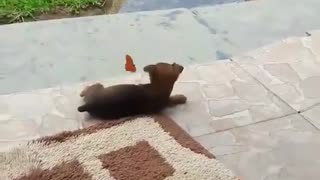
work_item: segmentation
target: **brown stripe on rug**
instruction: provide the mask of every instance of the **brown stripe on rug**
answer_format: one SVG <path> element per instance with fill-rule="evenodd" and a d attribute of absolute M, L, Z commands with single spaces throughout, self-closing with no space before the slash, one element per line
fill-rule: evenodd
<path fill-rule="evenodd" d="M 86 128 L 74 131 L 65 132 L 52 136 L 44 137 L 31 142 L 26 145 L 22 145 L 8 152 L 0 153 L 0 179 L 33 180 L 101 180 L 107 179 L 122 180 L 161 180 L 165 179 L 172 180 L 176 180 L 192 179 L 199 180 L 235 180 L 233 173 L 216 160 L 212 154 L 211 154 L 184 131 L 170 118 L 162 116 L 155 116 L 153 117 L 141 117 L 130 120 L 109 121 Z"/>

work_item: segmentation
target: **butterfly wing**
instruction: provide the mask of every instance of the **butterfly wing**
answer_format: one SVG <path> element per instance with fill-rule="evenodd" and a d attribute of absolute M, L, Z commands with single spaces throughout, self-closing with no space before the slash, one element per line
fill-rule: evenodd
<path fill-rule="evenodd" d="M 125 69 L 126 71 L 135 72 L 136 71 L 135 64 L 134 65 L 132 57 L 130 55 L 126 55 Z"/>

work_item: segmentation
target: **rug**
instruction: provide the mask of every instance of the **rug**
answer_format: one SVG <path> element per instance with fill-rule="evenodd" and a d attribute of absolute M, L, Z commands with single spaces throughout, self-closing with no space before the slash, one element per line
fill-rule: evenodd
<path fill-rule="evenodd" d="M 194 140 L 173 121 L 169 118 L 162 116 L 156 116 L 154 117 L 140 117 L 133 120 L 123 120 L 106 122 L 75 131 L 65 132 L 51 136 L 41 138 L 15 148 L 8 152 L 4 152 L 0 154 L 0 179 L 5 180 L 10 179 L 19 180 L 132 180 L 235 180 L 233 173 L 216 160 L 212 154 L 210 153 Z"/>

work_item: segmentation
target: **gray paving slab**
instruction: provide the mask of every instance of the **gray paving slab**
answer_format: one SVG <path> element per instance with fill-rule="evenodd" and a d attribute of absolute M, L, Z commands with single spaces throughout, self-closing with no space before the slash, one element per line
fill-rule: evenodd
<path fill-rule="evenodd" d="M 205 134 L 211 133 L 215 131 L 210 124 L 212 123 L 212 119 L 210 114 L 208 112 L 207 102 L 202 93 L 200 88 L 201 88 L 199 83 L 192 82 L 190 83 L 186 82 L 177 84 L 173 93 L 186 95 L 188 98 L 188 104 L 174 108 L 168 109 L 165 113 L 171 117 L 183 128 L 192 136 L 199 136 Z"/>
<path fill-rule="evenodd" d="M 226 60 L 204 65 L 199 65 L 197 71 L 200 77 L 200 79 L 204 81 L 202 88 L 203 93 L 208 102 L 208 106 L 209 112 L 212 117 L 212 120 L 210 124 L 212 128 L 218 131 L 245 125 L 262 121 L 287 115 L 295 112 L 294 110 L 265 88 L 258 82 L 236 64 Z"/>
<path fill-rule="evenodd" d="M 242 56 L 231 58 L 237 63 L 246 71 L 248 72 L 265 86 L 297 111 L 302 111 L 309 108 L 318 103 L 320 103 L 320 94 L 318 90 L 320 87 L 320 65 L 318 57 L 313 51 L 318 49 L 320 44 L 313 41 L 314 37 L 295 38 L 289 38 L 283 41 L 278 42 L 250 52 Z"/>
<path fill-rule="evenodd" d="M 232 4 L 226 4 L 218 6 L 201 7 L 192 9 L 196 16 L 195 16 L 199 23 L 208 28 L 211 33 L 212 42 L 220 48 L 215 51 L 219 58 L 217 59 L 223 59 L 240 54 L 253 49 L 293 36 L 304 36 L 306 31 L 320 28 L 320 22 L 317 20 L 320 14 L 319 10 L 320 6 L 320 1 L 316 0 L 306 0 L 302 1 L 298 0 L 258 0 L 242 3 Z"/>
<path fill-rule="evenodd" d="M 189 98 L 187 104 L 170 110 L 167 114 L 170 116 L 192 136 L 198 136 L 254 123 L 291 114 L 295 111 L 271 93 L 270 93 L 260 84 L 234 63 L 228 60 L 211 63 L 201 64 L 188 69 L 183 73 L 184 77 L 180 81 L 174 88 L 174 93 L 184 94 Z"/>
<path fill-rule="evenodd" d="M 319 172 L 320 160 L 314 156 L 320 151 L 320 131 L 315 128 L 298 114 L 281 118 L 230 130 L 199 137 L 197 139 L 199 142 L 208 148 L 216 155 L 218 159 L 237 174 L 241 179 L 250 180 L 300 180 L 302 179 L 315 180 L 319 179 Z"/>

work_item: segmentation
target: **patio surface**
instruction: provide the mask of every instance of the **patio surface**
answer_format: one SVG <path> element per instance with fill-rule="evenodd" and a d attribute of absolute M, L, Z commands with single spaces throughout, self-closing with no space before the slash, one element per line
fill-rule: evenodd
<path fill-rule="evenodd" d="M 184 105 L 166 111 L 175 121 L 204 146 L 216 155 L 218 159 L 243 179 L 250 180 L 319 180 L 320 159 L 316 158 L 320 149 L 320 44 L 320 31 L 308 32 L 312 36 L 287 39 L 227 60 L 204 64 L 200 64 L 186 67 L 179 81 L 175 86 L 174 93 L 184 93 L 188 98 L 188 103 Z M 49 135 L 66 130 L 78 129 L 89 125 L 84 116 L 76 111 L 76 107 L 81 103 L 79 93 L 84 85 L 94 82 L 83 83 L 0 96 L 0 147 L 2 152 L 16 145 L 41 136 Z M 105 85 L 110 85 L 120 83 L 139 83 L 149 80 L 146 74 L 135 73 L 126 77 L 102 80 Z"/>
<path fill-rule="evenodd" d="M 165 112 L 228 167 L 245 180 L 318 180 L 320 176 L 320 160 L 318 156 L 320 146 L 320 31 L 311 29 L 320 29 L 320 0 L 260 0 L 251 2 L 185 9 L 177 9 L 59 20 L 0 26 L 0 151 L 5 151 L 17 145 L 42 136 L 55 134 L 64 130 L 73 130 L 90 125 L 76 109 L 81 102 L 79 93 L 84 86 L 96 82 L 103 82 L 106 86 L 121 83 L 140 83 L 149 81 L 147 75 L 140 71 L 144 65 L 161 61 L 176 62 L 184 65 L 185 69 L 174 89 L 174 93 L 182 93 L 188 97 L 188 103 Z M 139 72 L 128 75 L 124 70 L 124 57 L 127 53 L 133 56 Z"/>

